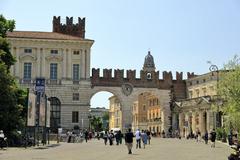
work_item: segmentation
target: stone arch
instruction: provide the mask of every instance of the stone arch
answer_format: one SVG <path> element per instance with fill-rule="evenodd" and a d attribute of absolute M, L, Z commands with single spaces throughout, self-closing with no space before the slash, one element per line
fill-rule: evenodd
<path fill-rule="evenodd" d="M 60 94 L 57 90 L 47 89 L 45 92 L 45 93 L 47 96 L 48 97 L 55 97 L 59 99 L 61 103 L 64 103 L 63 99 L 64 99 L 61 95 L 63 94 Z"/>
<path fill-rule="evenodd" d="M 103 91 L 112 93 L 112 94 L 118 98 L 121 105 L 122 107 L 123 101 L 122 103 L 123 99 L 121 95 L 123 93 L 121 93 L 116 89 L 120 87 L 113 88 L 115 87 L 95 87 L 91 90 L 93 91 L 90 93 L 88 100 L 90 101 L 88 102 L 90 105 L 90 102 L 93 96 L 100 92 L 104 92 Z"/>

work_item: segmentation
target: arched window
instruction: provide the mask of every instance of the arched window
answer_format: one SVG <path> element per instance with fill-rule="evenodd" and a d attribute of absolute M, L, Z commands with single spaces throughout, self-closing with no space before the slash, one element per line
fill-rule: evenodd
<path fill-rule="evenodd" d="M 50 106 L 50 125 L 51 131 L 57 133 L 57 129 L 59 128 L 61 123 L 60 124 L 61 120 L 61 103 L 59 99 L 55 97 L 50 97 L 52 98 L 49 98 L 51 108 Z"/>

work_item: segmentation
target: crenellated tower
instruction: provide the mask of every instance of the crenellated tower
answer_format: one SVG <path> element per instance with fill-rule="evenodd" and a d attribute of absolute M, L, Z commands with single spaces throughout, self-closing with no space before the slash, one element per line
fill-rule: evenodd
<path fill-rule="evenodd" d="M 85 38 L 85 18 L 82 18 L 78 17 L 78 23 L 74 24 L 73 21 L 73 17 L 66 17 L 66 24 L 62 24 L 61 22 L 61 18 L 59 15 L 58 17 L 54 16 L 53 19 L 53 32 L 54 32 L 70 35 L 79 37 L 84 38 Z"/>

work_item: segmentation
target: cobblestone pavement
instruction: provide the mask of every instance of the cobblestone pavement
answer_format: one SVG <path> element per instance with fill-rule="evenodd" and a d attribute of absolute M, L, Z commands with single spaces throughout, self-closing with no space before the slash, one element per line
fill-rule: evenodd
<path fill-rule="evenodd" d="M 107 145 L 106 147 L 103 143 L 103 140 L 92 140 L 87 143 L 62 143 L 59 145 L 54 145 L 51 147 L 38 149 L 34 148 L 30 148 L 26 149 L 22 148 L 9 148 L 6 150 L 0 150 L 0 160 L 142 160 L 140 159 L 149 160 L 227 160 L 227 157 L 230 153 L 231 149 L 227 145 L 219 143 L 216 144 L 216 148 L 211 148 L 209 143 L 207 146 L 203 143 L 198 143 L 193 140 L 166 139 L 156 138 L 152 138 L 151 145 L 147 145 L 145 149 L 139 149 L 133 148 L 133 154 L 131 155 L 127 154 L 127 147 L 123 144 L 119 146 L 114 145 L 112 146 Z"/>

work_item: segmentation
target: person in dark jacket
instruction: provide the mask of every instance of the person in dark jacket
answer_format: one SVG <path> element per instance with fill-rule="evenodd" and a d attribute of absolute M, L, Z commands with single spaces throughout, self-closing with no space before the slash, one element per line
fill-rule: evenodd
<path fill-rule="evenodd" d="M 206 132 L 204 136 L 205 145 L 206 144 L 208 144 L 208 132 Z"/>
<path fill-rule="evenodd" d="M 210 134 L 210 139 L 212 143 L 211 147 L 215 147 L 216 133 L 214 128 Z"/>
<path fill-rule="evenodd" d="M 127 133 L 125 135 L 125 143 L 128 149 L 128 154 L 132 154 L 133 140 L 134 135 L 133 134 L 131 131 L 131 128 L 129 128 Z"/>

